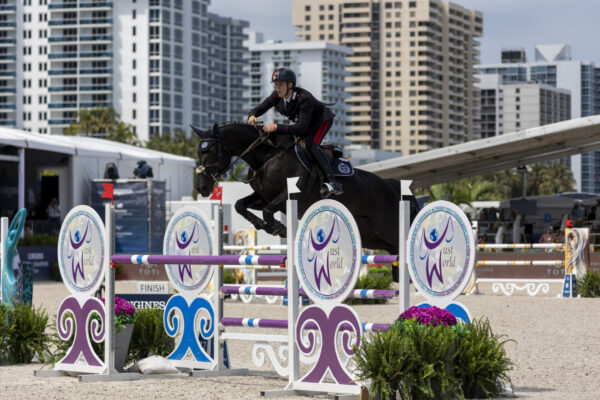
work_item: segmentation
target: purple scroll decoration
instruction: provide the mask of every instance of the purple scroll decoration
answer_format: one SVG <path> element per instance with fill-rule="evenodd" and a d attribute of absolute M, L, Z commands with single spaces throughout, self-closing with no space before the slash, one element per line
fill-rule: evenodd
<path fill-rule="evenodd" d="M 104 306 L 98 298 L 89 297 L 81 306 L 76 298 L 72 296 L 65 299 L 61 305 L 58 312 L 57 321 L 58 334 L 62 340 L 66 341 L 73 337 L 73 343 L 67 352 L 66 356 L 59 362 L 62 364 L 76 364 L 82 355 L 87 365 L 100 367 L 104 365 L 95 353 L 90 342 L 87 329 L 88 323 L 91 318 L 90 328 L 90 335 L 97 344 L 104 339 L 105 330 L 104 311 Z M 100 320 L 91 319 L 93 312 L 99 316 Z"/>
<path fill-rule="evenodd" d="M 308 330 L 305 338 L 301 335 L 311 322 L 315 324 L 321 335 L 321 349 L 316 363 L 309 372 L 300 380 L 304 382 L 317 383 L 322 382 L 328 370 L 338 384 L 355 385 L 355 381 L 345 367 L 341 364 L 336 343 L 337 334 L 341 331 L 342 325 L 351 329 L 342 331 L 341 343 L 343 352 L 348 356 L 354 356 L 353 345 L 360 346 L 361 325 L 353 311 L 348 306 L 338 305 L 332 309 L 328 316 L 325 311 L 317 306 L 312 306 L 305 308 L 298 318 L 296 329 L 296 340 L 300 352 L 308 356 L 315 350 L 316 340 L 315 330 Z M 354 341 L 351 335 L 356 335 Z"/>

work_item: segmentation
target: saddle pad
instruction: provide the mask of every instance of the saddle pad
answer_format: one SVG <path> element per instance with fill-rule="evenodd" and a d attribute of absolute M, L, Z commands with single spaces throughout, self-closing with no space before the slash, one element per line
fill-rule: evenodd
<path fill-rule="evenodd" d="M 337 177 L 353 176 L 354 170 L 349 160 L 340 156 L 339 158 L 330 159 L 330 163 L 334 174 Z M 308 153 L 298 145 L 295 146 L 295 151 L 299 161 L 308 172 L 312 171 L 313 166 L 313 162 Z"/>

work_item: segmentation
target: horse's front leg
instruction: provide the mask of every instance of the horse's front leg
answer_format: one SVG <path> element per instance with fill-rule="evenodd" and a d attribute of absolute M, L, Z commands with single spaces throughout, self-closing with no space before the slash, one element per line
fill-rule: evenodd
<path fill-rule="evenodd" d="M 235 204 L 235 208 L 237 212 L 250 222 L 256 229 L 261 230 L 265 230 L 269 233 L 273 232 L 272 231 L 269 225 L 263 220 L 247 209 L 251 208 L 257 210 L 263 210 L 266 205 L 266 201 L 256 193 L 252 193 L 252 194 L 248 196 L 238 200 Z"/>
<path fill-rule="evenodd" d="M 284 206 L 287 196 L 287 190 L 284 190 L 263 208 L 263 218 L 266 223 L 270 226 L 273 235 L 277 235 L 283 238 L 287 237 L 286 236 L 286 226 L 281 223 L 274 218 L 274 214 L 275 212 L 284 210 Z"/>

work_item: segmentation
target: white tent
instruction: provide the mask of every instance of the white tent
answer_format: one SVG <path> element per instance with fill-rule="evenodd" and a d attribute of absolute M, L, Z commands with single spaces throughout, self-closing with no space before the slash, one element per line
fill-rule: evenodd
<path fill-rule="evenodd" d="M 63 215 L 76 205 L 89 204 L 90 184 L 92 179 L 103 178 L 106 164 L 112 162 L 116 163 L 121 178 L 131 178 L 139 160 L 144 160 L 152 167 L 154 179 L 166 181 L 167 200 L 179 200 L 183 196 L 192 196 L 195 161 L 189 158 L 96 138 L 86 137 L 39 134 L 10 128 L 0 128 L 0 162 L 7 163 L 17 162 L 18 169 L 9 168 L 12 181 L 18 174 L 18 208 L 25 206 L 26 180 L 35 179 L 42 169 L 58 170 L 59 176 L 59 196 Z"/>

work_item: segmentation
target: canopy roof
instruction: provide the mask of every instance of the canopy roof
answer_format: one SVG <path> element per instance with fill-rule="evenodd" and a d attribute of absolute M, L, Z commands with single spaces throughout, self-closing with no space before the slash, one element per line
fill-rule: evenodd
<path fill-rule="evenodd" d="M 81 156 L 91 156 L 116 159 L 121 160 L 138 160 L 143 159 L 149 162 L 154 161 L 160 164 L 168 160 L 169 163 L 188 165 L 195 168 L 195 161 L 189 157 L 185 157 L 102 139 L 89 137 L 54 135 L 33 133 L 11 128 L 0 128 L 0 145 L 9 145 L 21 148 L 41 150 L 65 154 Z"/>
<path fill-rule="evenodd" d="M 503 170 L 529 164 L 592 151 L 600 149 L 600 115 L 570 120 L 538 127 L 424 152 L 418 154 L 395 158 L 364 165 L 359 168 L 375 173 L 382 178 L 405 179 L 413 180 L 412 187 L 417 188 Z"/>

